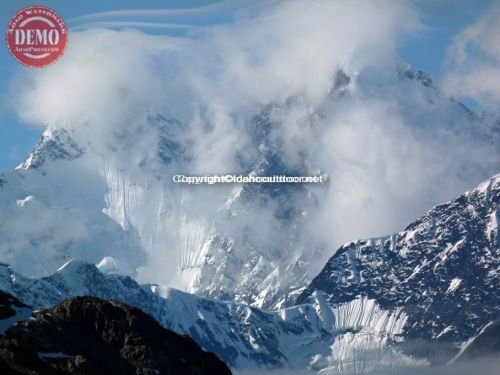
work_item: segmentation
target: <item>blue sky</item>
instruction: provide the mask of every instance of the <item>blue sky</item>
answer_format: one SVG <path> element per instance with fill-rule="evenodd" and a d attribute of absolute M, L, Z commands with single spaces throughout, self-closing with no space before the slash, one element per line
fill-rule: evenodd
<path fill-rule="evenodd" d="M 400 53 L 414 68 L 424 70 L 437 79 L 441 77 L 447 49 L 452 38 L 465 27 L 471 23 L 491 5 L 492 1 L 486 0 L 469 1 L 465 0 L 420 0 L 414 2 L 421 11 L 426 29 L 411 37 L 402 45 Z M 0 172 L 12 169 L 22 161 L 41 136 L 42 130 L 25 125 L 18 119 L 9 99 L 9 93 L 16 88 L 11 86 L 11 78 L 28 70 L 15 61 L 4 46 L 0 50 Z M 125 9 L 167 9 L 194 8 L 219 2 L 215 0 L 192 0 L 104 1 L 94 0 L 88 1 L 61 0 L 57 1 L 36 1 L 35 3 L 49 6 L 61 14 L 72 30 L 80 24 L 75 18 L 94 13 Z M 179 19 L 178 23 L 188 23 L 192 25 L 202 25 L 229 22 L 239 6 L 249 2 L 241 1 L 233 1 L 229 7 L 227 2 L 212 12 L 205 13 L 201 16 Z M 20 9 L 34 3 L 20 0 L 0 3 L 0 29 L 5 30 L 10 18 Z M 178 33 L 180 29 L 165 29 L 160 32 L 172 34 Z M 170 22 L 177 22 L 174 18 Z"/>

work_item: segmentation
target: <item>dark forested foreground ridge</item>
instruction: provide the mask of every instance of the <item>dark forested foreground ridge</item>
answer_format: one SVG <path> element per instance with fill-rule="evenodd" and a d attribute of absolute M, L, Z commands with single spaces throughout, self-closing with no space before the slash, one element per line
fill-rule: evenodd
<path fill-rule="evenodd" d="M 0 338 L 0 374 L 6 374 L 135 374 L 173 374 L 192 375 L 211 374 L 216 375 L 232 374 L 227 366 L 213 354 L 205 352 L 189 337 L 179 335 L 162 327 L 152 318 L 140 310 L 118 302 L 105 301 L 94 297 L 77 297 L 65 301 L 51 309 L 35 312 L 32 318 L 16 324 L 6 330 Z M 28 316 L 29 308 L 8 294 L 0 291 L 0 325 L 20 314 L 25 320 Z"/>

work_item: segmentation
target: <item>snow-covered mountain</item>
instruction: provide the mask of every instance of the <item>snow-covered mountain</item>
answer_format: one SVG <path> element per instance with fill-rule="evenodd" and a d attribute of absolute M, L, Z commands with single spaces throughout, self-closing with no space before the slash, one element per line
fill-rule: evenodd
<path fill-rule="evenodd" d="M 390 311 L 397 309 L 407 314 L 408 318 L 402 331 L 404 343 L 401 347 L 408 353 L 422 356 L 434 362 L 448 361 L 466 341 L 477 334 L 484 326 L 500 317 L 500 235 L 498 226 L 500 215 L 500 174 L 454 200 L 434 207 L 403 231 L 393 235 L 348 243 L 336 251 L 320 273 L 300 296 L 298 302 L 303 303 L 321 293 L 331 307 L 346 303 L 363 296 L 377 302 L 382 308 Z"/>
<path fill-rule="evenodd" d="M 238 371 L 282 368 L 339 375 L 358 373 L 386 374 L 448 361 L 498 315 L 498 176 L 452 201 L 457 196 L 500 172 L 500 121 L 497 113 L 476 113 L 451 96 L 473 93 L 454 90 L 449 77 L 435 83 L 427 73 L 413 69 L 401 59 L 402 45 L 425 27 L 421 7 L 410 0 L 379 4 L 357 1 L 289 1 L 262 2 L 234 7 L 227 2 L 185 10 L 129 10 L 83 15 L 74 20 L 71 45 L 57 64 L 47 69 L 23 70 L 13 79 L 12 108 L 22 122 L 44 128 L 43 138 L 15 170 L 0 174 L 0 265 L 0 287 L 35 308 L 49 307 L 75 295 L 91 295 L 140 307 L 165 327 L 189 336 Z M 176 184 L 174 176 L 229 175 L 323 176 L 322 184 Z M 461 72 L 469 47 L 480 41 L 467 31 L 449 46 L 458 59 L 445 72 Z M 481 91 L 489 76 L 481 74 L 481 80 L 466 82 Z M 476 98 L 479 110 L 489 108 L 489 101 Z"/>
<path fill-rule="evenodd" d="M 105 299 L 117 300 L 140 308 L 158 320 L 161 325 L 178 333 L 190 335 L 204 349 L 213 352 L 235 369 L 255 369 L 284 368 L 307 369 L 324 374 L 398 373 L 406 369 L 417 368 L 450 360 L 490 322 L 498 319 L 499 240 L 498 225 L 500 193 L 500 174 L 454 200 L 435 207 L 400 233 L 377 239 L 348 243 L 336 251 L 323 270 L 301 294 L 295 306 L 268 312 L 241 303 L 217 301 L 152 284 L 140 285 L 126 274 L 118 260 L 107 256 L 97 266 L 79 261 L 70 261 L 52 275 L 41 278 L 26 278 L 5 264 L 0 267 L 0 288 L 36 308 L 50 307 L 71 296 L 90 295 Z"/>
<path fill-rule="evenodd" d="M 133 276 L 140 282 L 153 282 L 211 298 L 240 302 L 268 309 L 291 306 L 302 290 L 321 269 L 329 256 L 329 250 L 352 238 L 398 226 L 403 218 L 411 219 L 428 207 L 463 191 L 470 185 L 496 173 L 500 155 L 498 123 L 478 117 L 459 103 L 442 95 L 424 73 L 400 67 L 386 70 L 338 71 L 323 99 L 312 109 L 302 97 L 292 97 L 283 102 L 267 104 L 251 115 L 241 130 L 246 142 L 231 155 L 232 171 L 199 170 L 199 161 L 205 157 L 196 141 L 210 136 L 211 123 L 203 124 L 202 136 L 195 137 L 200 131 L 193 122 L 180 122 L 169 115 L 151 114 L 131 118 L 124 127 L 97 130 L 87 124 L 59 123 L 51 125 L 33 152 L 17 170 L 0 175 L 0 260 L 27 276 L 48 276 L 74 257 L 96 264 L 108 255 L 120 262 L 121 272 Z M 274 185 L 183 186 L 172 183 L 172 175 L 211 172 L 269 175 L 278 174 L 305 175 L 324 173 L 330 181 L 322 186 Z M 377 123 L 380 117 L 390 119 L 384 126 Z M 380 211 L 386 214 L 380 221 Z"/>
<path fill-rule="evenodd" d="M 206 350 L 217 354 L 224 362 L 237 369 L 293 368 L 319 370 L 327 363 L 326 358 L 333 356 L 338 360 L 350 363 L 357 360 L 358 366 L 370 368 L 369 364 L 358 361 L 359 357 L 372 356 L 371 360 L 391 368 L 424 365 L 425 361 L 413 360 L 387 345 L 389 341 L 400 334 L 407 317 L 399 311 L 384 311 L 372 300 L 361 298 L 332 309 L 319 297 L 310 304 L 293 307 L 273 312 L 265 312 L 247 305 L 206 299 L 172 289 L 151 285 L 139 285 L 129 277 L 102 273 L 93 265 L 76 261 L 71 261 L 53 275 L 40 279 L 26 278 L 15 272 L 7 265 L 0 266 L 0 288 L 16 296 L 35 308 L 47 308 L 73 296 L 90 295 L 105 299 L 117 300 L 138 307 L 153 316 L 161 325 L 178 333 L 189 335 Z"/>

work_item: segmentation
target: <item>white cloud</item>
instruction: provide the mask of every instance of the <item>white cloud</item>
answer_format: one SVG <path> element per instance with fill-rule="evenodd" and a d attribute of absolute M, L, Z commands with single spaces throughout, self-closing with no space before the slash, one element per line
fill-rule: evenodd
<path fill-rule="evenodd" d="M 229 188 L 206 187 L 184 188 L 178 202 L 169 195 L 179 191 L 169 190 L 164 194 L 164 182 L 141 166 L 140 160 L 154 158 L 158 133 L 143 127 L 147 115 L 158 112 L 173 116 L 182 122 L 184 131 L 180 139 L 193 156 L 191 162 L 183 167 L 185 173 L 239 172 L 237 155 L 254 162 L 259 149 L 252 142 L 252 119 L 269 105 L 275 105 L 270 114 L 272 136 L 281 146 L 280 151 L 288 168 L 302 167 L 311 172 L 322 170 L 330 175 L 330 185 L 309 189 L 319 200 L 317 211 L 309 213 L 304 229 L 296 230 L 274 222 L 277 205 L 261 206 L 219 224 L 221 229 L 236 236 L 251 233 L 259 245 L 287 238 L 290 231 L 298 232 L 297 247 L 306 254 L 318 243 L 326 243 L 329 252 L 345 241 L 399 230 L 434 204 L 450 198 L 486 178 L 498 164 L 498 151 L 470 137 L 476 124 L 453 103 L 419 81 L 397 76 L 397 47 L 404 35 L 420 29 L 418 14 L 410 1 L 313 1 L 287 1 L 244 14 L 233 23 L 203 28 L 186 39 L 151 35 L 135 31 L 89 30 L 71 33 L 68 50 L 59 63 L 17 79 L 14 95 L 19 115 L 28 122 L 73 129 L 79 142 L 106 159 L 106 168 L 128 171 L 128 177 L 113 176 L 118 204 L 115 214 L 118 222 L 133 220 L 123 210 L 134 210 L 152 222 L 140 221 L 139 235 L 153 227 L 152 221 L 161 219 L 150 255 L 149 281 L 164 281 L 175 269 L 184 245 L 177 237 L 180 217 L 159 214 L 157 202 L 167 202 L 168 208 L 183 205 L 184 213 L 212 220 L 227 196 Z M 336 75 L 341 68 L 351 80 L 343 95 L 334 88 Z M 125 134 L 129 134 L 127 146 L 115 147 Z M 148 195 L 139 199 L 141 183 Z M 124 186 L 131 186 L 132 192 L 123 193 Z M 134 199 L 129 207 L 127 199 Z"/>
<path fill-rule="evenodd" d="M 456 36 L 449 50 L 448 70 L 444 80 L 444 87 L 450 95 L 470 97 L 490 109 L 500 104 L 500 87 L 498 83 L 500 79 L 500 24 L 498 20 L 500 16 L 500 4 L 494 4 L 481 17 Z"/>

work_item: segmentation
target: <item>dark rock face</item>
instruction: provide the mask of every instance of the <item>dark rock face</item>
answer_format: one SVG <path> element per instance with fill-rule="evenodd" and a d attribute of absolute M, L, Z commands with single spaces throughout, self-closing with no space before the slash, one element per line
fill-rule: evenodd
<path fill-rule="evenodd" d="M 27 306 L 11 295 L 0 290 L 0 320 L 4 320 L 16 315 L 16 308 L 29 308 Z"/>
<path fill-rule="evenodd" d="M 421 82 L 424 86 L 429 87 L 433 87 L 433 83 L 432 79 L 430 75 L 420 70 L 416 70 L 406 69 L 406 70 L 399 72 L 400 77 L 403 78 L 407 79 L 414 80 Z"/>
<path fill-rule="evenodd" d="M 385 309 L 401 308 L 408 316 L 404 334 L 406 343 L 413 353 L 432 358 L 434 352 L 436 358 L 448 358 L 456 353 L 459 345 L 477 333 L 486 324 L 499 318 L 500 314 L 500 239 L 498 225 L 500 214 L 500 176 L 496 176 L 476 189 L 461 196 L 455 200 L 435 207 L 429 211 L 420 219 L 408 226 L 404 231 L 394 235 L 375 239 L 352 242 L 341 247 L 329 261 L 321 272 L 297 300 L 304 303 L 315 290 L 323 292 L 331 305 L 347 302 L 362 294 L 374 299 Z M 425 353 L 415 353 L 414 347 L 425 348 Z M 422 345 L 422 341 L 430 345 Z"/>
<path fill-rule="evenodd" d="M 117 302 L 110 302 L 91 297 L 78 297 L 68 300 L 50 309 L 35 313 L 33 318 L 11 327 L 0 340 L 0 373 L 5 374 L 166 374 L 230 374 L 228 367 L 214 355 L 203 351 L 192 339 L 162 328 L 154 319 L 140 310 Z"/>

